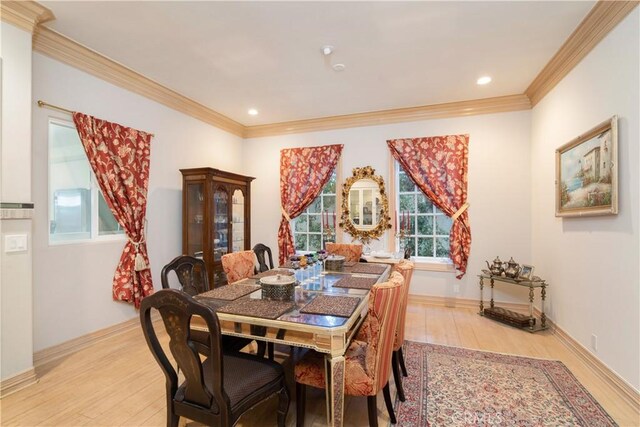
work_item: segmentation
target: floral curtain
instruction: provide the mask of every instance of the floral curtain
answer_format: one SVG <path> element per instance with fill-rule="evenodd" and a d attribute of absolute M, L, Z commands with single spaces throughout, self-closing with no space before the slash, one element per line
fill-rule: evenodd
<path fill-rule="evenodd" d="M 467 196 L 468 150 L 469 135 L 450 135 L 445 136 L 405 139 L 388 140 L 387 143 L 393 156 L 424 194 L 444 213 L 454 220 L 450 232 L 450 256 L 458 272 L 457 279 L 462 278 L 465 274 L 471 246 L 471 231 L 469 222 Z"/>
<path fill-rule="evenodd" d="M 330 145 L 326 146 L 285 149 L 281 150 L 280 161 L 280 184 L 282 217 L 278 233 L 279 257 L 280 266 L 284 264 L 288 257 L 295 252 L 295 247 L 289 221 L 298 216 L 307 208 L 320 193 L 329 180 L 342 152 L 343 145 Z"/>
<path fill-rule="evenodd" d="M 153 287 L 144 232 L 146 212 L 149 171 L 150 143 L 152 135 L 76 112 L 73 116 L 75 124 L 88 159 L 107 204 L 117 221 L 125 231 L 128 238 L 113 279 L 113 299 L 133 303 L 138 309 L 142 298 L 153 293 Z"/>

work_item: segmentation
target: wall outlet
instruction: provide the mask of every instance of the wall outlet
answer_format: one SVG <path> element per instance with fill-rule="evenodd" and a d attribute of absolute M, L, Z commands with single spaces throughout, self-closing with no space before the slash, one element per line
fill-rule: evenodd
<path fill-rule="evenodd" d="M 26 234 L 19 235 L 5 235 L 5 245 L 4 250 L 6 253 L 17 252 L 23 252 L 27 251 L 27 243 L 28 239 Z"/>
<path fill-rule="evenodd" d="M 453 290 L 455 294 L 459 294 L 460 292 L 460 285 L 456 283 L 455 282 Z"/>
<path fill-rule="evenodd" d="M 598 337 L 594 334 L 592 334 L 591 337 L 591 346 L 593 350 L 597 352 L 598 348 L 598 344 L 597 343 Z"/>

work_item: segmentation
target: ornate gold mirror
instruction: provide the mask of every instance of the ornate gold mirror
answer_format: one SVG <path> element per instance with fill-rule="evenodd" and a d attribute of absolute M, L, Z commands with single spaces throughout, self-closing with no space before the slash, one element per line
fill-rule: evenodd
<path fill-rule="evenodd" d="M 353 176 L 347 179 L 343 185 L 342 196 L 342 209 L 340 226 L 353 236 L 354 240 L 359 239 L 366 244 L 372 239 L 378 239 L 385 231 L 391 227 L 389 213 L 388 200 L 382 177 L 375 174 L 375 170 L 369 166 L 353 169 Z"/>

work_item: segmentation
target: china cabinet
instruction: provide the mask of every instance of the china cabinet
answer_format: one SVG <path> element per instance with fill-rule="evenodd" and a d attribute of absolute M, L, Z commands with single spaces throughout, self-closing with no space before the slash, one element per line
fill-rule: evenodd
<path fill-rule="evenodd" d="M 227 253 L 241 251 L 250 249 L 250 184 L 254 178 L 210 168 L 180 169 L 183 177 L 183 253 L 198 258 L 202 258 L 205 262 L 211 289 L 227 283 L 221 264 L 221 257 Z"/>

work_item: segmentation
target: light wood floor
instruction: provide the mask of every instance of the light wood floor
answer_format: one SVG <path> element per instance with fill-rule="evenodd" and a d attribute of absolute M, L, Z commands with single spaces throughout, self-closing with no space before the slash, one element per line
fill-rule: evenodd
<path fill-rule="evenodd" d="M 148 349 L 139 329 L 109 339 L 69 356 L 38 368 L 39 383 L 0 400 L 0 426 L 26 426 L 47 425 L 70 426 L 165 426 L 164 377 Z M 438 307 L 413 303 L 409 306 L 407 318 L 407 339 L 417 341 L 559 360 L 563 362 L 621 426 L 640 426 L 640 417 L 633 409 L 619 401 L 608 386 L 600 380 L 549 331 L 532 334 L 480 317 L 471 309 Z M 270 399 L 246 414 L 239 422 L 240 426 L 276 425 L 276 399 Z M 323 392 L 308 388 L 306 426 L 325 426 L 324 399 Z M 366 398 L 347 398 L 345 404 L 345 426 L 367 426 Z M 378 399 L 380 426 L 386 426 L 388 421 L 382 395 Z M 295 407 L 292 396 L 287 425 L 295 426 Z M 194 424 L 181 418 L 181 426 Z"/>

